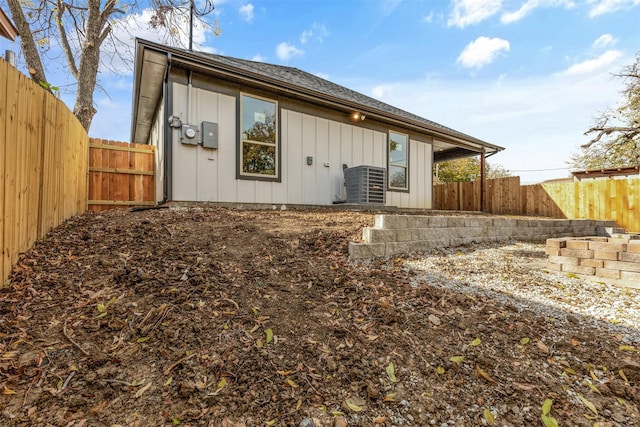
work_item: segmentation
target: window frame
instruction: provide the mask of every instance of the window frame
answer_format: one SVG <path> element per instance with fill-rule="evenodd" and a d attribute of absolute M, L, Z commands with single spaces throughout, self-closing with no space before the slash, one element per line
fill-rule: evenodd
<path fill-rule="evenodd" d="M 409 135 L 395 130 L 388 130 L 387 155 L 387 191 L 404 192 L 409 192 L 409 166 L 410 154 L 409 150 L 410 144 L 410 139 Z M 406 146 L 406 154 L 405 165 L 398 165 L 397 163 L 393 163 L 391 159 L 391 144 L 392 140 L 391 135 L 394 134 L 406 137 L 405 138 Z M 399 168 L 404 168 L 405 172 L 406 187 L 396 187 L 392 185 L 391 166 Z"/>
<path fill-rule="evenodd" d="M 237 111 L 238 134 L 236 150 L 237 154 L 237 171 L 236 175 L 237 179 L 241 179 L 259 181 L 270 181 L 281 182 L 281 165 L 280 108 L 278 100 L 276 99 L 245 92 L 240 92 L 239 97 Z M 275 143 L 272 144 L 261 141 L 255 141 L 243 138 L 244 101 L 245 97 L 267 102 L 274 105 L 275 123 Z M 248 172 L 243 171 L 244 161 L 243 157 L 245 144 L 261 145 L 268 147 L 274 147 L 275 151 L 274 157 L 275 167 L 275 171 L 274 175 L 261 174 Z"/>

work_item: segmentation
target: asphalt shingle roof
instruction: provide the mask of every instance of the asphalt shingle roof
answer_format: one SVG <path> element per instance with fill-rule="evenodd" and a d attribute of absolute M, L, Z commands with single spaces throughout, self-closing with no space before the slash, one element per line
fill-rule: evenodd
<path fill-rule="evenodd" d="M 189 52 L 190 54 L 198 56 L 209 62 L 219 63 L 266 77 L 287 82 L 296 86 L 349 102 L 359 104 L 364 109 L 369 108 L 387 113 L 445 131 L 450 134 L 458 135 L 462 138 L 478 141 L 476 138 L 388 104 L 327 80 L 301 70 L 297 68 L 247 60 L 219 55 L 200 52 Z"/>

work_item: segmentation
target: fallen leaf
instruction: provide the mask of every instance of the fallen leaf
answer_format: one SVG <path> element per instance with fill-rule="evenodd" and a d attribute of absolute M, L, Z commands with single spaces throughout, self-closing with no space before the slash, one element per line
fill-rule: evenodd
<path fill-rule="evenodd" d="M 550 399 L 546 399 L 543 404 L 541 408 L 542 412 L 542 415 L 546 416 L 547 415 L 550 413 L 551 407 L 553 403 L 553 400 Z"/>
<path fill-rule="evenodd" d="M 440 375 L 444 374 L 445 370 L 442 366 L 438 366 L 436 369 L 436 373 Z"/>
<path fill-rule="evenodd" d="M 385 395 L 383 399 L 383 401 L 388 402 L 394 402 L 395 400 L 395 393 L 390 393 L 386 395 Z"/>
<path fill-rule="evenodd" d="M 479 376 L 492 383 L 493 383 L 497 382 L 489 376 L 484 370 L 477 365 L 476 366 L 476 371 Z"/>
<path fill-rule="evenodd" d="M 524 337 L 520 340 L 520 344 L 524 346 L 525 345 L 526 345 L 530 342 L 530 338 L 526 337 Z"/>
<path fill-rule="evenodd" d="M 448 360 L 458 365 L 464 360 L 464 356 L 453 356 Z"/>
<path fill-rule="evenodd" d="M 476 338 L 476 339 L 472 341 L 469 345 L 472 346 L 479 346 L 481 344 L 482 340 L 480 338 Z"/>
<path fill-rule="evenodd" d="M 639 350 L 632 346 L 626 345 L 621 345 L 619 348 L 619 350 L 624 351 L 631 351 L 636 352 L 640 351 L 640 350 Z"/>
<path fill-rule="evenodd" d="M 489 409 L 485 408 L 484 408 L 483 412 L 483 416 L 486 421 L 488 425 L 490 425 L 494 424 L 495 420 L 495 418 L 491 411 Z"/>
<path fill-rule="evenodd" d="M 5 385 L 3 385 L 2 394 L 5 395 L 9 395 L 16 394 L 17 392 L 11 389 L 10 389 Z"/>
<path fill-rule="evenodd" d="M 275 371 L 280 375 L 283 376 L 287 376 L 289 375 L 294 371 L 283 371 L 277 370 L 279 371 Z"/>
<path fill-rule="evenodd" d="M 298 386 L 293 380 L 289 379 L 288 381 L 287 379 L 287 383 L 293 388 L 297 388 Z"/>
<path fill-rule="evenodd" d="M 386 367 L 386 371 L 388 375 L 391 382 L 397 382 L 397 379 L 395 375 L 395 368 L 393 362 L 390 362 L 388 366 Z"/>
<path fill-rule="evenodd" d="M 355 398 L 348 398 L 346 399 L 345 400 L 345 404 L 351 411 L 356 412 L 361 412 L 363 409 L 363 405 L 360 403 L 361 399 Z"/>
<path fill-rule="evenodd" d="M 266 344 L 269 344 L 273 339 L 273 333 L 272 329 L 269 328 L 265 330 L 266 338 Z"/>
<path fill-rule="evenodd" d="M 268 426 L 275 426 L 276 424 L 276 420 L 269 420 L 271 421 L 267 421 L 264 423 Z"/>
<path fill-rule="evenodd" d="M 621 368 L 618 373 L 619 373 L 620 377 L 627 383 L 629 383 L 629 381 L 626 376 L 623 370 Z"/>
<path fill-rule="evenodd" d="M 578 397 L 583 404 L 596 415 L 598 415 L 597 409 L 593 403 L 589 401 L 580 394 L 578 394 Z"/>
<path fill-rule="evenodd" d="M 599 394 L 601 394 L 601 392 L 599 390 L 590 380 L 586 379 L 585 378 L 585 383 L 590 389 Z"/>
<path fill-rule="evenodd" d="M 151 338 L 148 336 L 144 337 L 143 337 L 136 339 L 137 343 L 143 343 L 149 340 Z"/>
<path fill-rule="evenodd" d="M 546 415 L 542 415 L 541 418 L 545 427 L 559 427 L 556 419 L 550 416 Z"/>

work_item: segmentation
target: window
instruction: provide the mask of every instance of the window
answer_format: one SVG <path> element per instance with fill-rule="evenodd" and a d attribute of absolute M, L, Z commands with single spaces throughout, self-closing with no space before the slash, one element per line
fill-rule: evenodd
<path fill-rule="evenodd" d="M 389 150 L 388 185 L 389 189 L 408 190 L 408 135 L 406 135 L 390 131 L 389 134 Z"/>
<path fill-rule="evenodd" d="M 240 155 L 240 176 L 273 179 L 278 178 L 278 148 L 277 125 L 277 102 L 246 95 L 241 95 L 241 124 Z"/>

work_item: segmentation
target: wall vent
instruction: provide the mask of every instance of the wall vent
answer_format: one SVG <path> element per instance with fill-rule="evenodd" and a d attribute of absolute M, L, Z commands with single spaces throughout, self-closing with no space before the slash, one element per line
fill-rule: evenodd
<path fill-rule="evenodd" d="M 344 174 L 347 193 L 347 199 L 346 203 L 384 205 L 386 202 L 386 169 L 378 167 L 363 165 L 345 169 Z"/>

